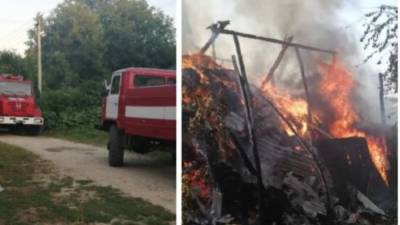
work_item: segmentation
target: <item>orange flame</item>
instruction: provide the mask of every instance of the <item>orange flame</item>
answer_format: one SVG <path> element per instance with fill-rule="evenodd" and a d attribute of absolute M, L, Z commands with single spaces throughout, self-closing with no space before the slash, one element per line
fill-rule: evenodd
<path fill-rule="evenodd" d="M 303 136 L 307 133 L 308 127 L 307 117 L 308 113 L 308 105 L 305 99 L 292 97 L 288 92 L 285 92 L 276 88 L 270 83 L 265 83 L 263 87 L 264 94 L 276 103 L 275 106 L 283 113 L 285 117 L 291 117 L 296 119 L 294 126 L 296 131 L 299 135 Z M 290 129 L 286 123 L 282 123 L 283 128 L 288 135 L 290 136 L 294 135 L 293 131 Z"/>
<path fill-rule="evenodd" d="M 384 182 L 388 185 L 388 178 L 386 172 L 388 169 L 388 164 L 386 158 L 386 146 L 384 138 L 372 136 L 357 128 L 357 124 L 360 122 L 360 118 L 354 109 L 351 99 L 352 91 L 354 90 L 355 84 L 350 71 L 348 71 L 344 65 L 334 60 L 333 64 L 319 63 L 319 71 L 322 77 L 319 83 L 318 91 L 320 95 L 333 111 L 332 118 L 328 118 L 316 109 L 312 109 L 313 121 L 319 120 L 325 116 L 325 121 L 321 121 L 328 124 L 329 133 L 335 138 L 356 137 L 364 137 L 367 142 L 370 156 L 373 162 Z M 294 97 L 289 93 L 278 89 L 270 83 L 265 83 L 262 88 L 265 95 L 273 101 L 278 109 L 289 119 L 293 118 L 296 120 L 291 120 L 294 124 L 296 131 L 299 135 L 305 137 L 308 129 L 308 123 L 307 119 L 308 109 L 308 103 L 302 98 L 298 98 Z M 284 123 L 281 124 L 288 135 L 293 135 L 292 130 Z"/>
<path fill-rule="evenodd" d="M 185 173 L 182 178 L 183 181 L 186 186 L 194 187 L 194 188 L 198 189 L 198 195 L 201 199 L 205 200 L 210 198 L 210 191 L 211 193 L 210 187 L 207 183 L 206 181 L 206 177 L 207 175 L 203 167 L 199 169 L 194 169 L 190 171 Z M 191 166 L 191 162 L 184 162 L 183 165 L 184 168 L 187 168 Z"/>
<path fill-rule="evenodd" d="M 351 72 L 347 70 L 343 64 L 334 60 L 333 64 L 331 65 L 321 63 L 319 68 L 322 78 L 320 85 L 320 93 L 330 105 L 332 110 L 334 110 L 334 121 L 329 126 L 330 133 L 335 137 L 362 137 L 366 138 L 370 155 L 374 164 L 385 183 L 388 184 L 388 178 L 386 172 L 388 169 L 388 164 L 386 158 L 386 148 L 385 139 L 382 137 L 374 137 L 359 129 L 355 126 L 360 122 L 360 117 L 354 110 L 350 97 L 351 97 L 351 93 L 355 85 Z"/>

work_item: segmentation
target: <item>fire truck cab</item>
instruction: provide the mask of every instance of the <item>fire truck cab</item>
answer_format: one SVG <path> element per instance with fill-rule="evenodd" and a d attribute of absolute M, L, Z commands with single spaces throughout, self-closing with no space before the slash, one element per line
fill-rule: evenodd
<path fill-rule="evenodd" d="M 126 68 L 114 72 L 111 77 L 111 83 L 106 85 L 106 94 L 103 98 L 102 105 L 102 114 L 101 127 L 109 133 L 108 147 L 109 153 L 109 165 L 114 167 L 123 166 L 124 149 L 132 150 L 139 153 L 146 153 L 154 149 L 163 150 L 168 150 L 175 155 L 176 125 L 176 82 L 175 71 L 149 68 Z"/>
<path fill-rule="evenodd" d="M 30 134 L 34 135 L 39 134 L 44 123 L 41 111 L 37 105 L 33 93 L 31 81 L 25 80 L 22 76 L 18 75 L 0 74 L 0 127 L 10 129 L 19 129 L 21 128 Z"/>

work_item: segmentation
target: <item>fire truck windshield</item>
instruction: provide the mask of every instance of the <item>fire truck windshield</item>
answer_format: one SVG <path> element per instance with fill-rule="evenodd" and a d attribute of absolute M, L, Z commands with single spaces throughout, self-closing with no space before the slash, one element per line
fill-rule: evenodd
<path fill-rule="evenodd" d="M 32 91 L 31 89 L 31 85 L 27 83 L 8 82 L 0 82 L 0 94 L 13 95 L 31 95 Z"/>

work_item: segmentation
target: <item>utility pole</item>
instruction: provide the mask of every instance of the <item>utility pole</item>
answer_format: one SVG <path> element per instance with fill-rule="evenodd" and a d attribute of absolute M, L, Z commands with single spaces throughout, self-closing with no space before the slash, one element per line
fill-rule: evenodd
<path fill-rule="evenodd" d="M 384 91 L 383 78 L 384 74 L 380 73 L 379 74 L 379 92 L 380 104 L 381 114 L 382 124 L 386 125 L 384 124 L 386 123 L 385 119 L 386 115 L 385 114 L 384 95 Z"/>
<path fill-rule="evenodd" d="M 37 16 L 37 48 L 38 52 L 37 53 L 37 57 L 38 79 L 38 87 L 39 95 L 41 94 L 42 90 L 42 58 L 41 39 L 41 17 L 39 13 Z"/>

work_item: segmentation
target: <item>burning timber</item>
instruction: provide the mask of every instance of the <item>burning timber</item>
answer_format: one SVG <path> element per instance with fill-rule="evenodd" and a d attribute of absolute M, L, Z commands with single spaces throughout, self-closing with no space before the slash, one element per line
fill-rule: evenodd
<path fill-rule="evenodd" d="M 311 145 L 307 140 L 306 134 L 310 124 L 297 121 L 299 117 L 291 118 L 287 116 L 291 112 L 285 112 L 277 98 L 273 98 L 271 90 L 249 85 L 237 71 L 223 68 L 202 53 L 183 57 L 183 116 L 183 215 L 185 224 L 340 224 L 388 224 L 387 215 L 380 207 L 371 189 L 387 190 L 386 184 L 380 175 L 371 156 L 367 137 L 356 133 L 353 137 L 337 135 L 333 129 L 318 128 Z"/>

